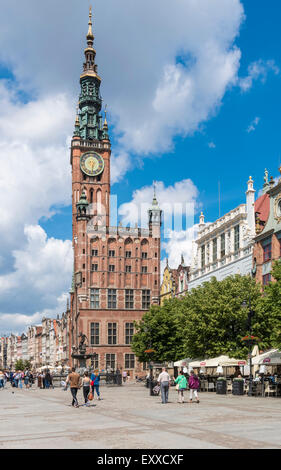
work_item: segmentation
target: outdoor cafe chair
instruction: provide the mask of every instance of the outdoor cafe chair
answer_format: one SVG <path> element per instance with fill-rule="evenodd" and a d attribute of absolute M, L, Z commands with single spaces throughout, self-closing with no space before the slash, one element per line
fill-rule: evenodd
<path fill-rule="evenodd" d="M 233 381 L 229 380 L 227 382 L 227 393 L 232 393 L 232 382 Z"/>
<path fill-rule="evenodd" d="M 265 388 L 264 393 L 266 397 L 266 395 L 268 396 L 273 395 L 277 396 L 277 386 L 269 384 L 269 382 L 265 382 Z"/>

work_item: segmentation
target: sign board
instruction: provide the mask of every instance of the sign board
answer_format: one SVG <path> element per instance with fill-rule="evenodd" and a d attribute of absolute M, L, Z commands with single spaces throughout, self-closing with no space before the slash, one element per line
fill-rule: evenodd
<path fill-rule="evenodd" d="M 265 358 L 263 361 L 263 363 L 270 363 L 271 361 L 271 359 L 269 358 Z"/>
<path fill-rule="evenodd" d="M 205 366 L 206 364 L 206 362 L 200 362 L 200 366 Z"/>
<path fill-rule="evenodd" d="M 246 361 L 238 361 L 238 365 L 246 365 Z"/>

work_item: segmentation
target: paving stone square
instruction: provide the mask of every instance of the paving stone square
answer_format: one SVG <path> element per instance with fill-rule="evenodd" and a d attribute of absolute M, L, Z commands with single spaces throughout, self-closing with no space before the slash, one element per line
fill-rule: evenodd
<path fill-rule="evenodd" d="M 169 403 L 162 405 L 160 397 L 149 397 L 149 390 L 141 384 L 127 384 L 121 387 L 101 387 L 102 401 L 94 400 L 89 407 L 81 406 L 77 409 L 71 406 L 71 393 L 60 388 L 41 390 L 35 387 L 29 390 L 12 389 L 9 384 L 0 393 L 0 449 L 281 449 L 281 398 L 220 395 L 211 392 L 200 393 L 200 403 L 177 403 L 177 393 L 173 386 L 170 390 Z M 81 389 L 78 393 L 79 405 L 84 404 Z"/>

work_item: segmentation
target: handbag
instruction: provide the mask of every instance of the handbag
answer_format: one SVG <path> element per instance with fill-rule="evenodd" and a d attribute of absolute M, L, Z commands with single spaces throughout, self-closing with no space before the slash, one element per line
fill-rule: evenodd
<path fill-rule="evenodd" d="M 93 400 L 93 394 L 91 391 L 88 396 L 88 400 L 91 400 L 89 401 Z"/>
<path fill-rule="evenodd" d="M 176 390 L 179 390 L 179 384 L 176 384 L 176 388 L 175 386 Z"/>

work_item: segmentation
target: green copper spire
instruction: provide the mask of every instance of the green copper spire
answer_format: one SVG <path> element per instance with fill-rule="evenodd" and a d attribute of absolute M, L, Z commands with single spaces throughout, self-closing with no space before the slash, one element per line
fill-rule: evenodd
<path fill-rule="evenodd" d="M 92 11 L 90 6 L 89 19 L 89 29 L 86 37 L 87 41 L 87 46 L 84 52 L 85 54 L 85 61 L 83 67 L 83 71 L 80 77 L 81 92 L 79 99 L 79 106 L 80 110 L 79 119 L 80 123 L 79 134 L 82 139 L 87 140 L 103 140 L 102 118 L 100 114 L 102 106 L 102 101 L 100 93 L 100 87 L 101 79 L 98 75 L 97 70 L 97 66 L 95 63 L 96 52 L 93 46 L 94 41 L 94 37 L 92 29 Z"/>
<path fill-rule="evenodd" d="M 74 131 L 73 136 L 80 137 L 80 123 L 78 109 L 79 111 L 79 103 L 77 106 L 77 110 L 75 122 L 75 127 Z"/>
<path fill-rule="evenodd" d="M 106 111 L 107 105 L 105 108 L 105 117 L 103 127 L 103 139 L 105 140 L 109 140 L 108 128 L 107 117 L 107 109 Z"/>

